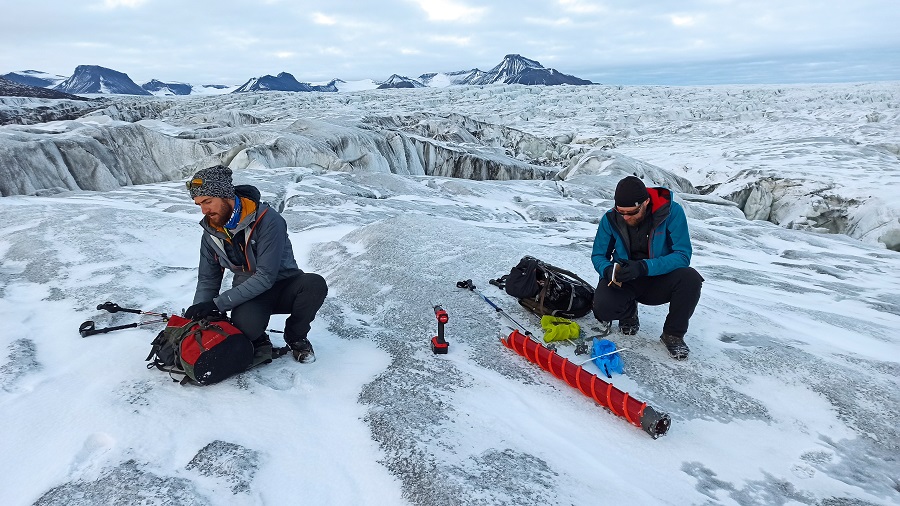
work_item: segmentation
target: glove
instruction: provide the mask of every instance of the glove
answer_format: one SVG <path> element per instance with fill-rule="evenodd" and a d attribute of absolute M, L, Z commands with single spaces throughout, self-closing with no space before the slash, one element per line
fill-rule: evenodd
<path fill-rule="evenodd" d="M 184 313 L 184 317 L 193 320 L 202 319 L 207 317 L 214 312 L 218 312 L 219 310 L 216 304 L 212 300 L 195 304 L 189 307 Z"/>
<path fill-rule="evenodd" d="M 626 263 L 619 269 L 616 275 L 616 280 L 622 282 L 628 282 L 638 278 L 639 277 L 647 275 L 648 271 L 646 263 L 642 260 L 638 261 L 634 261 Z"/>

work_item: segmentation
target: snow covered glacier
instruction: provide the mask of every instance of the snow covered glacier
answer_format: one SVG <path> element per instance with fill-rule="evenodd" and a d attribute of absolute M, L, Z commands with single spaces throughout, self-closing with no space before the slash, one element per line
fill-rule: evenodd
<path fill-rule="evenodd" d="M 15 106 L 16 123 L 0 127 L 0 195 L 35 194 L 77 189 L 106 190 L 118 186 L 182 178 L 200 166 L 224 162 L 237 170 L 248 167 L 308 166 L 330 170 L 440 175 L 477 179 L 563 178 L 635 159 L 689 180 L 695 190 L 735 201 L 748 218 L 767 220 L 782 226 L 846 234 L 858 239 L 900 250 L 900 206 L 891 191 L 900 180 L 900 92 L 894 83 L 794 86 L 630 87 L 617 86 L 554 87 L 496 86 L 403 90 L 378 90 L 333 94 L 270 93 L 192 98 L 113 98 L 105 107 L 82 116 L 66 101 L 0 99 L 0 111 Z M 26 125 L 31 114 L 38 123 L 54 108 L 66 108 L 70 119 Z"/>
<path fill-rule="evenodd" d="M 900 379 L 900 254 L 878 242 L 892 226 L 891 183 L 896 176 L 896 94 L 888 84 L 830 86 L 677 88 L 649 87 L 548 88 L 508 86 L 318 94 L 269 93 L 200 98 L 114 98 L 79 112 L 51 102 L 5 101 L 17 120 L 0 128 L 0 212 L 7 218 L 0 227 L 0 447 L 10 458 L 0 459 L 0 504 L 408 504 L 412 505 L 681 504 L 897 504 Z M 508 324 L 476 294 L 456 287 L 456 280 L 469 279 L 528 329 L 539 330 L 537 319 L 489 282 L 529 253 L 597 281 L 588 257 L 600 214 L 609 207 L 615 182 L 627 173 L 675 189 L 690 223 L 695 266 L 707 280 L 687 336 L 692 358 L 672 361 L 658 340 L 666 307 L 642 307 L 639 334 L 610 336 L 624 351 L 625 372 L 609 381 L 672 417 L 672 430 L 657 441 L 499 344 Z M 143 362 L 158 327 L 150 326 L 81 338 L 75 329 L 88 318 L 100 327 L 136 322 L 138 315 L 98 311 L 102 301 L 172 314 L 190 303 L 196 281 L 199 212 L 184 192 L 183 177 L 209 162 L 232 165 L 237 182 L 254 184 L 285 218 L 299 265 L 328 279 L 330 295 L 312 326 L 318 362 L 301 366 L 285 357 L 207 388 L 182 387 Z M 450 311 L 448 355 L 431 354 L 435 303 Z M 588 336 L 595 322 L 590 315 L 578 320 Z M 560 345 L 560 354 L 578 362 L 571 345 Z M 280 329 L 284 315 L 273 318 L 269 328 Z"/>

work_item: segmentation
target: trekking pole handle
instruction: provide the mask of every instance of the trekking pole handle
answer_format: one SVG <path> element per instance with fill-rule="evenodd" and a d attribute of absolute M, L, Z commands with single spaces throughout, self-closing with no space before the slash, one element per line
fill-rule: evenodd
<path fill-rule="evenodd" d="M 122 312 L 126 312 L 130 313 L 141 314 L 140 310 L 124 308 L 120 307 L 118 304 L 108 301 L 98 305 L 96 310 L 103 310 L 107 311 L 111 313 Z"/>
<path fill-rule="evenodd" d="M 81 337 L 86 337 L 92 335 L 100 334 L 118 330 L 137 327 L 139 323 L 134 323 L 123 325 L 98 329 L 94 328 L 94 323 L 91 321 L 86 321 L 80 326 L 79 330 Z"/>
<path fill-rule="evenodd" d="M 168 321 L 168 318 L 159 318 L 161 319 L 134 323 L 117 326 L 103 328 L 101 329 L 96 329 L 94 321 L 85 321 L 79 328 L 79 332 L 82 337 L 93 335 L 106 333 L 114 331 L 137 327 L 150 324 L 154 324 Z"/>
<path fill-rule="evenodd" d="M 164 313 L 148 312 L 137 309 L 121 308 L 118 304 L 108 301 L 98 305 L 96 310 L 104 310 L 110 312 L 110 313 L 123 312 L 138 314 L 143 314 L 155 316 L 159 316 L 168 319 L 168 314 Z"/>
<path fill-rule="evenodd" d="M 462 288 L 467 289 L 476 293 L 484 299 L 487 303 L 493 307 L 496 311 L 501 312 L 502 310 L 488 298 L 479 291 L 471 279 L 460 281 L 456 284 L 458 288 Z"/>
<path fill-rule="evenodd" d="M 498 306 L 480 291 L 476 289 L 476 287 L 470 278 L 469 280 L 457 281 L 457 288 L 464 288 L 474 292 L 478 295 L 493 308 L 503 316 L 514 323 L 517 327 L 523 331 L 524 335 L 534 339 L 533 334 Z"/>

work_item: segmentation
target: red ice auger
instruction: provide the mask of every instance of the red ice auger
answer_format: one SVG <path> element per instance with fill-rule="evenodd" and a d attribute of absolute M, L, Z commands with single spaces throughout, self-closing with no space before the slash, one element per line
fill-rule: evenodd
<path fill-rule="evenodd" d="M 589 397 L 599 404 L 609 409 L 613 414 L 623 417 L 631 424 L 644 430 L 654 439 L 666 434 L 671 424 L 671 419 L 668 414 L 659 412 L 646 403 L 642 402 L 585 370 L 582 366 L 568 360 L 542 344 L 529 332 L 477 289 L 470 279 L 457 282 L 457 287 L 468 289 L 475 292 L 498 312 L 517 325 L 525 334 L 516 329 L 506 338 L 501 338 L 502 344 Z"/>

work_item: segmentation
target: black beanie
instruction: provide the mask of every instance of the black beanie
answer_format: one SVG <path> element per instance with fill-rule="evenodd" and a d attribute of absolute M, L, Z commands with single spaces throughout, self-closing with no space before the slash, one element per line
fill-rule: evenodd
<path fill-rule="evenodd" d="M 637 207 L 649 197 L 646 187 L 640 179 L 634 176 L 628 176 L 619 181 L 615 190 L 615 206 L 624 208 Z"/>
<path fill-rule="evenodd" d="M 223 198 L 228 199 L 235 198 L 235 193 L 232 181 L 232 172 L 229 167 L 218 165 L 200 170 L 192 177 L 191 183 L 196 179 L 198 184 L 190 186 L 189 191 L 191 197 L 206 196 Z"/>

